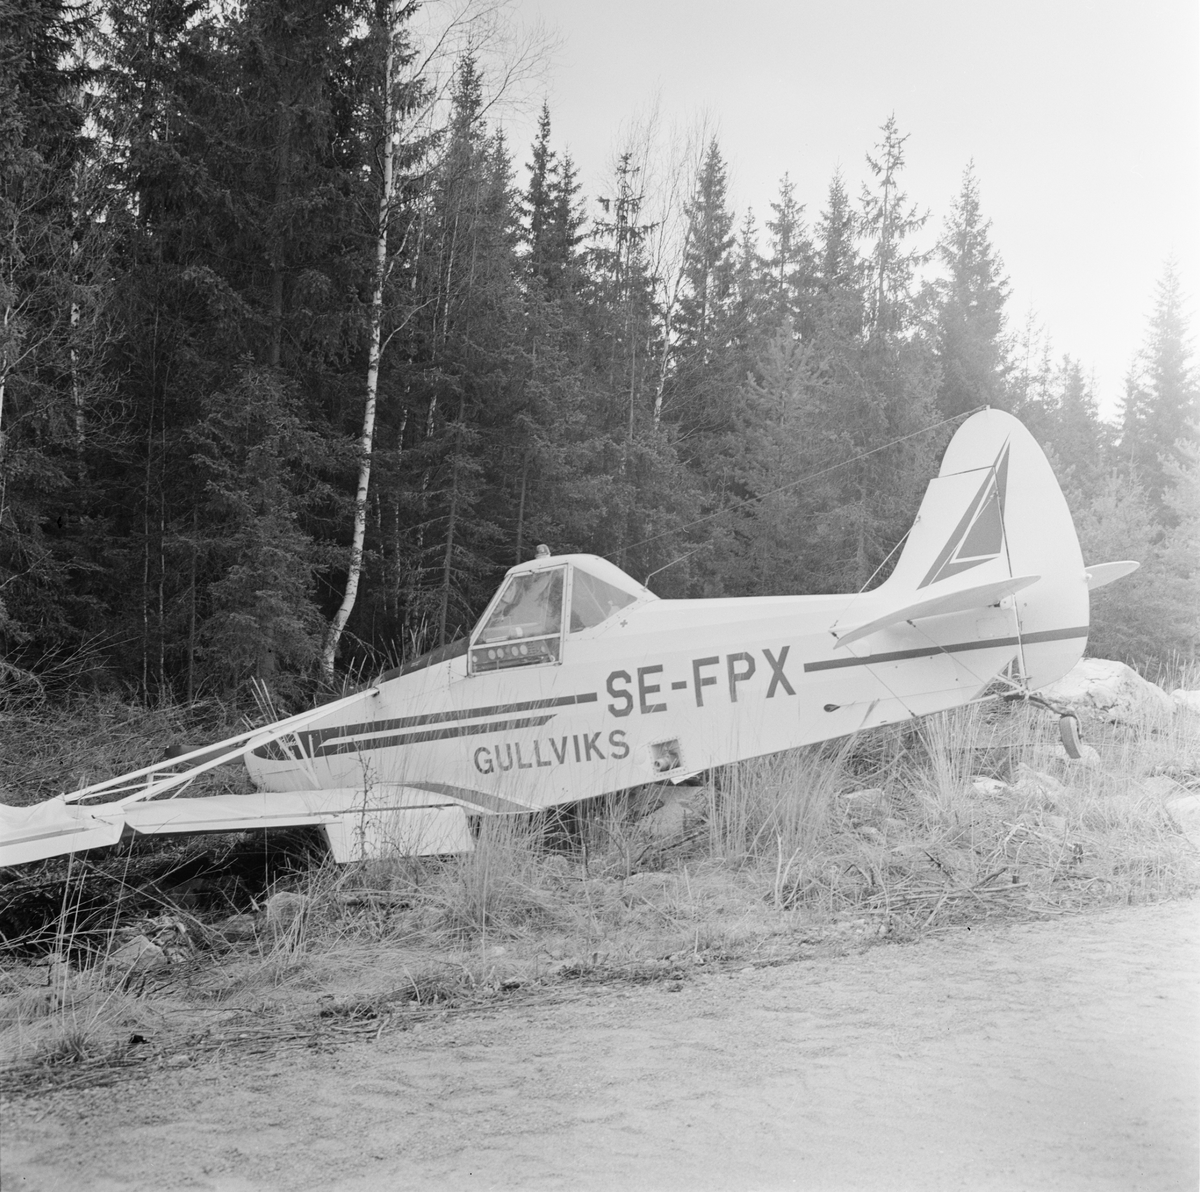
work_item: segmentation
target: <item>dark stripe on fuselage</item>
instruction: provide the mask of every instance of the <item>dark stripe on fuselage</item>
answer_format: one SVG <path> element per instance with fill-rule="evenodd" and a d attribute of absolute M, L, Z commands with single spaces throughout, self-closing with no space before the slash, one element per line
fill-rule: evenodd
<path fill-rule="evenodd" d="M 434 724 L 597 702 L 598 695 L 594 692 L 513 703 L 428 713 L 371 722 L 333 726 L 303 731 L 288 736 L 299 741 L 302 752 L 307 756 L 325 756 L 339 752 L 356 751 L 360 746 L 352 741 L 345 742 L 347 748 L 324 747 L 325 741 L 355 737 L 430 724 Z M 254 750 L 254 756 L 268 760 L 294 760 L 287 748 L 276 742 L 271 742 Z M 413 734 L 407 739 L 437 739 Z M 464 733 L 446 733 L 447 737 Z"/>
<path fill-rule="evenodd" d="M 541 726 L 553 719 L 553 715 L 497 721 L 481 724 L 461 725 L 382 737 L 370 737 L 345 741 L 320 747 L 313 756 L 318 758 L 350 753 L 356 753 L 437 740 L 490 733 L 515 729 Z"/>
<path fill-rule="evenodd" d="M 472 789 L 434 782 L 408 782 L 406 786 L 440 795 L 447 796 L 490 812 L 511 814 L 518 813 L 527 814 L 538 809 L 511 800 Z"/>
<path fill-rule="evenodd" d="M 934 656 L 941 654 L 1009 647 L 1023 644 L 1027 645 L 1088 636 L 1088 626 L 1065 629 L 1041 631 L 1023 635 L 919 648 L 852 657 L 805 663 L 804 670 L 810 672 L 885 663 Z"/>

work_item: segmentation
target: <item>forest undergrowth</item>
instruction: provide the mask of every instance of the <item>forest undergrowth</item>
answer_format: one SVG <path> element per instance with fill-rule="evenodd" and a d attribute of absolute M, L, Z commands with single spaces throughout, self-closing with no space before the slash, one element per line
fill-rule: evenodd
<path fill-rule="evenodd" d="M 695 786 L 654 785 L 556 815 L 482 819 L 473 853 L 453 858 L 390 858 L 340 868 L 325 860 L 315 835 L 299 830 L 140 844 L 8 871 L 0 887 L 0 1089 L 12 1092 L 110 1080 L 158 1066 L 335 1043 L 511 1001 L 578 996 L 586 985 L 663 980 L 671 989 L 714 967 L 770 965 L 916 938 L 962 925 L 1069 915 L 1091 908 L 1191 896 L 1200 888 L 1200 854 L 1171 814 L 1171 800 L 1200 791 L 1200 717 L 1186 711 L 1133 723 L 1084 722 L 1089 757 L 1070 761 L 1059 747 L 1055 718 L 1033 707 L 994 702 L 855 737 L 726 767 Z M 188 726 L 180 709 L 139 710 L 113 702 L 82 705 L 69 716 L 34 706 L 8 710 L 0 798 L 26 803 L 120 770 L 164 749 Z M 230 768 L 213 788 L 240 789 L 245 777 Z"/>

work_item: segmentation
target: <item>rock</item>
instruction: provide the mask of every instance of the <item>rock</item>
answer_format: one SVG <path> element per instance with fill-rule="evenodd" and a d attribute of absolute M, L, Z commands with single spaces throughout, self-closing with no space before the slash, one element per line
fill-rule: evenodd
<path fill-rule="evenodd" d="M 1062 782 L 1047 773 L 1034 770 L 1024 763 L 1019 763 L 1014 788 L 1024 793 L 1040 795 L 1053 802 L 1066 791 Z"/>
<path fill-rule="evenodd" d="M 681 787 L 661 790 L 659 796 L 661 805 L 655 810 L 643 816 L 638 822 L 638 827 L 653 838 L 665 838 L 681 834 L 703 819 L 707 796 L 707 788 Z"/>
<path fill-rule="evenodd" d="M 217 930 L 226 940 L 234 942 L 256 938 L 257 926 L 254 916 L 246 914 L 238 914 L 230 917 L 217 926 Z"/>
<path fill-rule="evenodd" d="M 997 796 L 1002 795 L 1011 789 L 1008 784 L 998 779 L 980 776 L 973 776 L 970 780 L 971 786 L 978 794 L 986 796 Z"/>
<path fill-rule="evenodd" d="M 880 788 L 865 788 L 853 791 L 840 793 L 838 797 L 846 807 L 854 808 L 881 803 L 885 799 L 884 791 Z"/>
<path fill-rule="evenodd" d="M 1185 794 L 1187 790 L 1173 778 L 1164 774 L 1157 774 L 1144 779 L 1139 785 L 1142 793 L 1161 800 L 1169 800 Z"/>
<path fill-rule="evenodd" d="M 664 885 L 666 880 L 662 874 L 649 871 L 639 871 L 630 874 L 624 879 L 625 885 L 632 885 L 652 887 Z"/>
<path fill-rule="evenodd" d="M 839 794 L 838 802 L 842 808 L 854 821 L 859 822 L 880 816 L 886 809 L 887 803 L 884 791 L 879 788 L 868 788 Z"/>
<path fill-rule="evenodd" d="M 1075 766 L 1090 769 L 1095 769 L 1101 766 L 1101 759 L 1097 749 L 1085 743 L 1080 743 L 1079 747 L 1080 755 L 1077 759 L 1068 755 L 1062 744 L 1058 743 L 1055 747 L 1054 754 L 1056 760 L 1068 763 Z"/>
<path fill-rule="evenodd" d="M 163 888 L 162 893 L 166 898 L 180 907 L 189 908 L 194 908 L 198 906 L 204 896 L 214 893 L 219 893 L 219 888 L 206 878 L 194 878 L 172 886 Z"/>
<path fill-rule="evenodd" d="M 1101 713 L 1110 720 L 1136 724 L 1145 720 L 1172 716 L 1177 705 L 1163 689 L 1144 679 L 1124 663 L 1100 659 L 1083 659 L 1064 677 L 1038 692 L 1046 699 L 1078 709 L 1088 709 Z"/>
<path fill-rule="evenodd" d="M 303 896 L 294 892 L 280 891 L 270 896 L 266 901 L 264 909 L 265 920 L 268 925 L 278 930 L 286 929 L 306 910 L 308 900 Z"/>
<path fill-rule="evenodd" d="M 639 820 L 639 826 L 651 836 L 657 838 L 673 836 L 683 832 L 688 818 L 687 807 L 680 801 L 672 801 Z"/>
<path fill-rule="evenodd" d="M 1166 804 L 1166 810 L 1195 848 L 1200 849 L 1200 795 L 1189 795 L 1171 800 Z"/>
<path fill-rule="evenodd" d="M 129 972 L 142 972 L 164 967 L 169 963 L 166 953 L 162 948 L 153 943 L 144 935 L 137 935 L 108 956 L 108 964 L 112 967 Z"/>
<path fill-rule="evenodd" d="M 1171 692 L 1171 698 L 1177 709 L 1194 713 L 1200 716 L 1200 691 L 1192 691 L 1181 689 L 1177 689 Z"/>

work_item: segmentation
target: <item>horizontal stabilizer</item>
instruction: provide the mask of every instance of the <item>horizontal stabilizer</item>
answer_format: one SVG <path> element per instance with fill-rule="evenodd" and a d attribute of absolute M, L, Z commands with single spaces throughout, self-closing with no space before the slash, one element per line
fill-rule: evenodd
<path fill-rule="evenodd" d="M 1086 569 L 1087 583 L 1089 590 L 1094 590 L 1113 582 L 1131 573 L 1141 565 L 1137 562 L 1125 560 L 1091 565 L 1087 565 Z"/>
<path fill-rule="evenodd" d="M 1041 577 L 1036 574 L 1009 578 L 938 595 L 896 608 L 837 637 L 838 647 L 848 645 L 891 625 L 923 618 L 967 611 L 990 606 L 1038 581 Z"/>

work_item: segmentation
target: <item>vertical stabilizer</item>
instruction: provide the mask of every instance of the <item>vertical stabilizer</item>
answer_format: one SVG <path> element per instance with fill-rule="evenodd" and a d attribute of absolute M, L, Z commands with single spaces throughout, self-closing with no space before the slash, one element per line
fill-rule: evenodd
<path fill-rule="evenodd" d="M 1089 623 L 1088 583 L 1079 544 L 1067 504 L 1045 454 L 1025 427 L 1009 413 L 988 409 L 966 420 L 949 443 L 937 478 L 929 485 L 909 539 L 893 573 L 884 586 L 897 600 L 932 599 L 964 584 L 985 585 L 1023 576 L 1038 576 L 1037 581 L 1006 597 L 1001 605 L 1014 611 L 1019 650 L 1017 659 L 1029 688 L 1040 688 L 1064 675 L 1083 654 Z"/>

